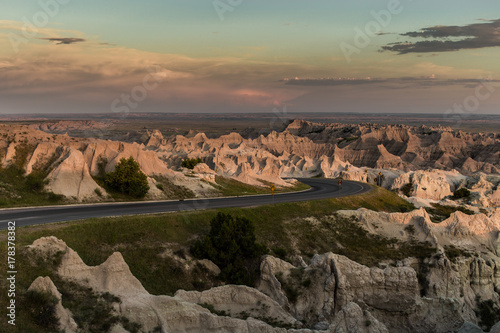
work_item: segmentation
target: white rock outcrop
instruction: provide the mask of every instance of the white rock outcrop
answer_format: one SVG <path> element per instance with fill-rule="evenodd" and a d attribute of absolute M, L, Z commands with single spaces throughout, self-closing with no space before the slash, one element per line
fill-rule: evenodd
<path fill-rule="evenodd" d="M 72 316 L 72 312 L 63 307 L 61 294 L 53 283 L 49 277 L 39 277 L 35 279 L 28 289 L 30 291 L 35 291 L 40 292 L 47 293 L 55 297 L 58 301 L 55 308 L 55 315 L 59 320 L 59 329 L 68 333 L 72 333 L 76 332 L 78 327 Z"/>
<path fill-rule="evenodd" d="M 260 320 L 250 317 L 246 320 L 225 316 L 217 316 L 196 303 L 206 303 L 221 311 L 227 311 L 237 315 L 243 311 L 264 319 L 268 319 L 290 325 L 299 324 L 295 318 L 269 297 L 255 289 L 249 287 L 228 285 L 201 292 L 178 291 L 174 297 L 166 296 L 157 296 L 149 294 L 131 273 L 121 254 L 116 252 L 99 266 L 87 266 L 78 255 L 61 240 L 54 237 L 46 237 L 36 240 L 29 248 L 39 254 L 52 255 L 62 251 L 63 255 L 58 271 L 61 277 L 92 288 L 93 292 L 113 294 L 121 299 L 119 306 L 115 307 L 116 315 L 123 316 L 132 322 L 139 323 L 142 331 L 149 332 L 160 326 L 163 332 L 219 332 L 252 333 L 256 332 L 273 333 L 319 333 L 319 331 L 307 329 L 286 329 L 271 326 Z M 360 332 L 386 332 L 385 327 L 367 311 L 359 312 L 357 307 L 350 305 L 343 310 L 346 315 L 333 326 L 322 333 L 341 332 L 345 326 Z M 33 283 L 32 288 L 50 292 L 60 299 L 60 295 L 50 279 L 40 277 Z M 69 332 L 74 332 L 75 325 L 70 312 L 61 307 L 57 309 L 60 315 L 62 328 L 67 328 Z M 119 324 L 112 328 L 111 332 L 125 332 Z M 372 329 L 366 327 L 366 319 L 373 323 Z M 363 316 L 358 320 L 354 320 L 353 316 L 359 313 Z"/>

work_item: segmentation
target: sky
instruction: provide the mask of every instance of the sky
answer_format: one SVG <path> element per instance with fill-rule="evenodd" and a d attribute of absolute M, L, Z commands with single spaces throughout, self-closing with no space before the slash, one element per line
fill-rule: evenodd
<path fill-rule="evenodd" d="M 152 0 L 145 2 L 125 0 L 0 0 L 0 114 L 33 113 L 95 113 L 166 112 L 170 113 L 201 112 L 233 113 L 266 112 L 285 109 L 289 112 L 436 113 L 448 117 L 461 113 L 500 114 L 500 0 L 469 1 L 461 0 L 372 0 L 343 1 L 335 0 Z"/>

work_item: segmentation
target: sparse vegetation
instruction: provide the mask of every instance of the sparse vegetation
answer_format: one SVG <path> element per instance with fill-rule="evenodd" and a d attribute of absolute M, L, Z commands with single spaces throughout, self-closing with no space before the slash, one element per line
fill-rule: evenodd
<path fill-rule="evenodd" d="M 414 236 L 414 235 L 416 231 L 416 229 L 414 225 L 410 224 L 408 225 L 403 229 L 409 234 L 407 235 L 413 236 Z"/>
<path fill-rule="evenodd" d="M 229 316 L 229 314 L 224 311 L 220 311 L 216 310 L 214 306 L 212 304 L 206 303 L 205 303 L 198 304 L 205 308 L 210 311 L 210 312 L 219 316 Z"/>
<path fill-rule="evenodd" d="M 430 217 L 433 222 L 438 223 L 443 221 L 451 216 L 451 214 L 457 211 L 460 211 L 465 214 L 470 215 L 474 215 L 474 212 L 464 207 L 460 206 L 458 207 L 442 205 L 437 203 L 433 203 L 431 208 L 425 208 Z"/>
<path fill-rule="evenodd" d="M 63 306 L 71 310 L 76 323 L 81 330 L 88 332 L 107 332 L 112 326 L 120 321 L 119 317 L 113 314 L 112 299 L 102 297 L 91 289 L 71 281 L 64 280 L 59 278 L 54 281 L 62 295 Z"/>
<path fill-rule="evenodd" d="M 445 245 L 444 248 L 446 256 L 450 260 L 454 263 L 456 263 L 457 259 L 461 257 L 471 257 L 472 255 L 469 251 L 459 248 L 453 245 Z"/>
<path fill-rule="evenodd" d="M 193 236 L 197 235 L 202 237 L 210 232 L 210 221 L 217 213 L 213 210 L 172 213 L 145 216 L 139 216 L 93 219 L 83 221 L 63 223 L 42 228 L 36 227 L 28 227 L 17 233 L 16 241 L 19 249 L 18 262 L 19 267 L 31 267 L 18 272 L 18 290 L 26 290 L 37 276 L 50 276 L 59 288 L 59 284 L 50 268 L 59 266 L 60 258 L 35 258 L 28 256 L 24 246 L 43 236 L 54 236 L 62 239 L 81 256 L 84 262 L 89 265 L 100 265 L 115 251 L 121 252 L 131 271 L 141 282 L 148 292 L 157 295 L 173 295 L 178 289 L 191 290 L 203 290 L 220 285 L 221 281 L 202 265 L 194 265 L 187 269 L 182 257 L 189 259 L 185 250 L 183 255 L 179 249 L 186 249 L 193 245 Z M 307 223 L 294 223 L 306 217 L 314 216 L 320 219 L 340 209 L 355 209 L 360 207 L 391 212 L 399 212 L 403 209 L 410 209 L 411 205 L 393 193 L 377 187 L 372 192 L 352 197 L 263 206 L 250 208 L 229 208 L 219 210 L 236 218 L 246 218 L 253 222 L 256 242 L 263 244 L 287 256 L 299 253 L 304 255 L 324 252 L 332 250 L 338 252 L 332 244 L 337 241 L 331 234 L 333 229 L 319 229 Z M 25 307 L 19 306 L 20 332 L 50 332 L 34 324 Z M 372 252 L 372 246 L 359 250 L 366 239 L 361 237 L 357 249 L 344 249 L 345 253 L 353 259 L 361 258 L 362 263 L 370 263 L 376 261 L 373 256 L 362 259 L 366 254 Z M 6 232 L 0 231 L 0 255 L 5 255 L 6 247 Z M 178 253 L 174 256 L 165 256 L 166 244 L 178 244 L 172 251 Z M 300 288 L 307 288 L 309 282 L 306 276 L 300 284 Z M 356 240 L 352 238 L 350 242 L 341 243 L 345 246 L 355 245 Z M 6 261 L 0 261 L 0 270 L 6 271 Z M 346 224 L 339 232 L 350 231 L 350 224 Z M 0 306 L 6 306 L 6 298 L 0 298 Z M 399 250 L 391 247 L 390 253 L 396 254 Z M 5 288 L 5 282 L 0 282 L 1 288 Z M 354 237 L 345 234 L 344 238 Z M 0 323 L 0 331 L 4 328 Z M 312 237 L 310 243 L 307 237 Z"/>
<path fill-rule="evenodd" d="M 410 197 L 412 195 L 413 189 L 413 183 L 411 182 L 406 184 L 400 189 L 400 190 L 402 194 L 403 194 L 407 197 Z"/>
<path fill-rule="evenodd" d="M 337 215 L 328 217 L 319 217 L 317 225 L 312 225 L 306 221 L 302 220 L 294 221 L 293 226 L 289 231 L 291 235 L 295 238 L 302 253 L 322 253 L 330 251 L 346 256 L 355 261 L 364 264 L 368 266 L 372 266 L 385 259 L 392 260 L 399 260 L 411 256 L 419 258 L 427 258 L 435 252 L 435 248 L 428 242 L 419 242 L 413 239 L 407 242 L 400 241 L 394 238 L 392 239 L 375 234 L 370 233 L 353 217 L 349 218 Z"/>
<path fill-rule="evenodd" d="M 45 186 L 48 182 L 45 178 L 46 174 L 45 176 L 42 172 L 36 170 L 31 173 L 25 177 L 25 183 L 28 189 L 33 192 L 38 193 L 44 192 L 43 191 Z"/>
<path fill-rule="evenodd" d="M 479 324 L 483 330 L 487 332 L 490 331 L 491 327 L 500 321 L 500 308 L 491 300 L 483 300 L 485 301 L 478 300 L 478 306 L 476 311 L 475 311 L 480 320 Z"/>
<path fill-rule="evenodd" d="M 106 158 L 101 155 L 98 159 L 97 161 L 97 165 L 98 171 L 97 178 L 104 180 L 106 176 L 106 173 L 105 169 L 108 162 L 107 158 Z"/>
<path fill-rule="evenodd" d="M 292 304 L 296 303 L 303 290 L 311 284 L 311 280 L 309 277 L 305 277 L 305 271 L 303 267 L 292 269 L 288 277 L 289 278 L 285 278 L 281 272 L 277 273 L 276 277 L 281 284 L 284 291 L 288 299 Z"/>
<path fill-rule="evenodd" d="M 219 176 L 216 176 L 216 188 L 225 196 L 251 195 L 256 194 L 270 194 L 271 192 L 270 187 L 271 183 L 263 181 L 262 182 L 264 186 L 254 186 L 243 183 L 236 180 Z M 276 187 L 275 193 L 281 193 L 297 191 L 305 190 L 311 188 L 307 185 L 299 182 L 297 184 L 291 187 Z"/>
<path fill-rule="evenodd" d="M 56 315 L 56 306 L 58 302 L 57 298 L 52 295 L 48 293 L 31 290 L 27 292 L 23 295 L 22 301 L 27 308 L 30 316 L 31 316 L 34 323 L 35 324 L 49 331 L 57 331 L 59 324 L 59 319 Z"/>
<path fill-rule="evenodd" d="M 28 157 L 34 148 L 33 146 L 25 144 L 21 144 L 16 147 L 16 153 L 10 166 L 4 167 L 0 166 L 0 207 L 11 207 L 33 205 L 49 205 L 63 202 L 64 197 L 45 190 L 45 186 L 47 182 L 46 178 L 50 171 L 50 167 L 57 158 L 56 154 L 50 158 L 43 164 L 39 163 L 33 166 L 33 171 L 26 176 L 25 167 L 28 161 Z"/>
<path fill-rule="evenodd" d="M 168 178 L 161 176 L 156 176 L 152 177 L 156 180 L 156 187 L 163 192 L 167 198 L 172 199 L 181 199 L 194 198 L 195 196 L 194 192 L 187 188 L 182 186 L 176 185 L 170 180 Z"/>
<path fill-rule="evenodd" d="M 28 161 L 28 156 L 33 152 L 35 148 L 33 145 L 30 145 L 23 143 L 18 145 L 15 148 L 15 154 L 12 160 L 12 166 L 18 169 L 23 169 Z"/>
<path fill-rule="evenodd" d="M 359 137 L 357 136 L 353 137 L 350 137 L 341 139 L 337 144 L 339 146 L 341 146 L 343 144 L 347 144 L 353 141 L 355 141 L 359 139 Z"/>

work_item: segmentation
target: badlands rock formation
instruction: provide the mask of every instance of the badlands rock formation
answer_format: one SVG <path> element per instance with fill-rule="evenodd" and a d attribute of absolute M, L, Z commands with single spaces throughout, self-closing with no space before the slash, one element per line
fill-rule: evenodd
<path fill-rule="evenodd" d="M 487 173 L 498 173 L 499 168 L 500 146 L 499 136 L 495 134 L 472 134 L 441 127 L 414 127 L 403 125 L 387 125 L 365 124 L 355 125 L 333 124 L 315 124 L 305 121 L 295 121 L 286 128 L 288 132 L 302 137 L 306 137 L 317 143 L 331 144 L 333 150 L 342 150 L 343 160 L 349 160 L 353 165 L 377 168 L 406 168 L 410 170 L 416 170 L 425 168 L 448 169 L 457 169 L 464 172 L 472 172 L 483 171 Z"/>
<path fill-rule="evenodd" d="M 0 138 L 3 134 L 4 139 L 0 139 L 0 161 L 3 166 L 9 166 L 16 158 L 16 151 L 21 148 L 28 151 L 27 158 L 24 162 L 27 175 L 37 168 L 45 168 L 50 170 L 47 177 L 49 190 L 80 201 L 89 200 L 100 200 L 101 196 L 96 193 L 106 196 L 106 191 L 98 185 L 92 177 L 97 175 L 101 164 L 105 167 L 104 171 L 109 172 L 114 170 L 114 166 L 123 158 L 133 157 L 140 165 L 142 171 L 148 175 L 150 184 L 154 184 L 155 180 L 151 177 L 164 177 L 177 186 L 183 186 L 201 196 L 213 195 L 215 189 L 207 183 L 203 182 L 198 178 L 187 177 L 182 173 L 169 169 L 156 153 L 147 149 L 144 145 L 136 143 L 126 143 L 108 140 L 73 138 L 66 135 L 49 135 L 44 132 L 32 129 L 27 126 L 12 126 L 0 125 Z M 159 190 L 155 186 L 151 186 L 150 197 L 157 199 Z"/>
<path fill-rule="evenodd" d="M 37 239 L 30 247 L 30 251 L 48 256 L 63 252 L 62 261 L 57 271 L 61 278 L 89 287 L 96 293 L 110 293 L 120 298 L 120 303 L 115 306 L 114 315 L 126 317 L 131 322 L 141 324 L 141 332 L 148 332 L 160 326 L 163 332 L 346 332 L 483 332 L 472 329 L 478 321 L 475 311 L 478 299 L 493 300 L 499 306 L 500 269 L 498 257 L 490 252 L 480 257 L 462 258 L 452 262 L 443 251 L 424 262 L 409 258 L 392 265 L 370 268 L 352 261 L 345 257 L 331 253 L 314 256 L 307 265 L 296 267 L 289 263 L 271 256 L 264 257 L 261 264 L 261 278 L 256 289 L 243 286 L 226 285 L 201 292 L 179 290 L 173 297 L 150 295 L 132 274 L 120 253 L 116 252 L 99 266 L 87 266 L 78 255 L 61 240 L 54 237 Z M 56 309 L 60 322 L 60 328 L 70 332 L 75 332 L 76 325 L 69 310 L 62 307 L 61 296 L 53 282 L 48 277 L 38 277 L 29 289 L 52 293 L 59 300 Z M 383 214 L 372 223 L 380 224 L 381 231 L 387 229 L 384 223 L 393 223 L 402 229 L 409 224 L 417 224 L 418 217 L 427 218 L 416 214 L 401 214 L 392 216 Z M 308 277 L 310 281 L 295 300 L 288 299 L 282 283 L 293 283 L 294 272 L 300 271 L 303 277 Z M 295 327 L 295 329 L 286 329 L 271 326 L 264 321 Z M 368 212 L 363 210 L 358 212 L 362 223 Z M 440 233 L 430 226 L 424 233 Z M 212 313 L 204 307 L 212 307 L 218 314 Z M 122 327 L 114 327 L 115 331 L 126 332 Z M 451 236 L 452 241 L 456 243 L 461 239 Z M 417 276 L 426 270 L 423 280 Z M 350 210 L 342 214 L 352 214 Z"/>
<path fill-rule="evenodd" d="M 54 237 L 47 237 L 35 241 L 30 247 L 31 251 L 50 255 L 63 251 L 62 261 L 57 273 L 63 278 L 92 288 L 93 292 L 102 293 L 107 292 L 119 297 L 121 301 L 115 309 L 116 314 L 141 325 L 141 332 L 149 332 L 159 328 L 164 332 L 265 332 L 279 332 L 314 333 L 319 331 L 307 329 L 289 329 L 273 327 L 258 319 L 253 318 L 252 315 L 260 318 L 270 318 L 283 324 L 294 324 L 301 326 L 299 322 L 282 308 L 279 304 L 264 294 L 252 288 L 228 285 L 203 292 L 194 292 L 178 291 L 174 297 L 164 296 L 156 296 L 149 294 L 132 274 L 120 253 L 116 252 L 101 265 L 93 267 L 87 266 L 78 255 L 62 241 Z M 340 315 L 324 332 L 387 332 L 385 326 L 379 322 L 367 311 L 362 311 L 357 304 L 348 303 L 340 309 Z M 61 304 L 61 295 L 49 277 L 38 277 L 29 289 L 52 293 L 59 301 L 56 309 L 60 322 L 60 328 L 69 333 L 77 331 L 69 310 L 63 308 Z M 212 304 L 215 309 L 237 315 L 243 311 L 251 316 L 245 320 L 227 316 L 217 316 L 198 304 Z M 115 331 L 128 332 L 119 324 L 112 329 Z M 370 320 L 370 325 L 366 325 L 366 320 Z"/>
<path fill-rule="evenodd" d="M 425 278 L 420 281 L 421 292 L 424 296 L 423 301 L 439 299 L 446 302 L 440 305 L 451 310 L 453 307 L 463 320 L 476 322 L 476 312 L 478 299 L 485 300 L 492 300 L 496 304 L 500 304 L 500 260 L 499 243 L 500 227 L 498 216 L 498 210 L 487 215 L 483 214 L 478 214 L 471 216 L 458 212 L 454 213 L 451 217 L 439 224 L 432 223 L 428 215 L 424 209 L 416 210 L 410 213 L 391 213 L 375 212 L 364 209 L 353 211 L 341 211 L 340 214 L 347 216 L 356 216 L 359 221 L 368 231 L 391 238 L 394 237 L 403 240 L 412 240 L 429 241 L 439 250 L 436 255 L 421 262 L 409 259 L 399 263 L 403 267 L 411 267 L 421 274 L 425 273 Z M 462 250 L 462 256 L 455 258 L 449 258 L 451 246 Z M 381 321 L 391 327 L 387 321 Z M 371 311 L 375 316 L 378 312 Z"/>
<path fill-rule="evenodd" d="M 310 177 L 315 176 L 336 177 L 379 184 L 387 188 L 399 191 L 406 186 L 411 186 L 409 193 L 419 206 L 446 199 L 458 188 L 465 187 L 473 191 L 473 200 L 469 203 L 481 208 L 496 207 L 500 204 L 500 136 L 495 134 L 472 134 L 441 127 L 361 124 L 357 125 L 333 124 L 321 124 L 295 120 L 278 132 L 274 131 L 266 135 L 244 136 L 234 133 L 210 139 L 204 133 L 191 133 L 166 137 L 159 130 L 147 131 L 135 142 L 130 143 L 90 138 L 78 138 L 57 134 L 67 130 L 83 132 L 107 127 L 109 123 L 85 122 L 53 122 L 30 127 L 0 125 L 0 160 L 3 165 L 11 164 L 18 145 L 27 144 L 31 149 L 25 170 L 30 173 L 35 166 L 50 162 L 52 171 L 48 177 L 50 189 L 56 193 L 82 200 L 99 200 L 96 190 L 103 192 L 90 176 L 99 173 L 99 166 L 104 160 L 106 172 L 112 170 L 121 157 L 134 157 L 140 164 L 142 170 L 151 178 L 149 183 L 154 184 L 153 177 L 163 176 L 176 185 L 187 187 L 198 196 L 213 196 L 216 192 L 212 185 L 217 175 L 232 178 L 248 184 L 263 186 L 268 181 L 280 186 L 289 186 L 290 182 L 282 179 L 288 177 Z M 187 158 L 200 158 L 205 163 L 192 171 L 180 168 L 181 162 Z M 160 198 L 162 193 L 153 186 L 149 198 Z"/>
<path fill-rule="evenodd" d="M 141 325 L 145 332 L 159 326 L 166 332 L 186 332 L 190 331 L 211 332 L 346 332 L 468 332 L 479 323 L 477 309 L 480 302 L 490 301 L 500 309 L 500 239 L 499 208 L 487 214 L 481 213 L 471 216 L 456 212 L 440 224 L 433 223 L 425 210 L 421 208 L 407 213 L 385 213 L 362 209 L 338 212 L 341 216 L 354 217 L 368 232 L 403 241 L 428 241 L 436 248 L 436 254 L 424 259 L 408 258 L 398 261 L 381 262 L 378 267 L 367 267 L 335 253 L 316 254 L 307 263 L 299 256 L 292 260 L 293 264 L 271 256 L 263 256 L 260 268 L 261 274 L 256 289 L 243 286 L 226 285 L 201 292 L 178 290 L 174 297 L 150 295 L 132 274 L 120 253 L 116 252 L 102 264 L 94 267 L 88 266 L 62 241 L 53 237 L 37 239 L 29 249 L 50 256 L 62 251 L 62 262 L 57 272 L 62 277 L 90 287 L 97 293 L 108 292 L 121 298 L 120 306 L 115 306 L 116 315 L 125 317 Z M 38 278 L 31 287 L 50 292 L 60 299 L 57 289 L 48 279 Z M 71 312 L 61 307 L 61 303 L 56 307 L 63 327 L 71 333 L 72 321 Z M 295 327 L 291 329 L 273 327 L 265 322 Z M 210 312 L 199 304 L 211 307 L 221 316 Z M 300 290 L 293 298 L 290 293 L 291 289 Z"/>
<path fill-rule="evenodd" d="M 55 309 L 56 315 L 59 319 L 60 329 L 69 332 L 74 332 L 77 330 L 78 326 L 72 317 L 72 313 L 67 309 L 63 308 L 61 294 L 53 283 L 49 277 L 38 277 L 31 285 L 28 289 L 30 291 L 36 291 L 46 293 L 55 296 L 58 302 Z"/>

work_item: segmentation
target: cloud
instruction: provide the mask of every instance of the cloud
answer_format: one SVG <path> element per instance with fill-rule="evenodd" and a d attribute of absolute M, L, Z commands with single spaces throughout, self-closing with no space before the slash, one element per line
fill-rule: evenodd
<path fill-rule="evenodd" d="M 307 70 L 307 66 L 294 63 L 282 63 L 278 64 L 253 60 L 249 57 L 224 56 L 214 57 L 190 57 L 179 54 L 166 54 L 127 48 L 104 42 L 94 37 L 87 36 L 80 32 L 71 32 L 54 28 L 39 28 L 36 36 L 27 40 L 21 46 L 21 51 L 13 57 L 8 38 L 0 38 L 0 100 L 8 99 L 10 104 L 18 108 L 29 99 L 34 105 L 44 103 L 44 107 L 57 109 L 60 105 L 80 105 L 82 109 L 87 105 L 106 111 L 113 100 L 124 94 L 130 94 L 132 89 L 143 84 L 144 80 L 151 77 L 151 69 L 161 68 L 161 82 L 155 90 L 148 91 L 148 103 L 157 103 L 158 108 L 169 107 L 173 108 L 191 105 L 200 110 L 216 105 L 222 110 L 226 107 L 259 107 L 270 108 L 284 103 L 303 94 L 304 89 L 297 87 L 285 87 L 276 80 L 291 71 L 301 74 Z M 0 21 L 0 29 L 4 26 L 20 32 L 22 23 Z M 257 46 L 246 49 L 259 51 L 266 48 Z M 54 47 L 53 43 L 60 45 L 73 45 L 70 47 Z"/>
<path fill-rule="evenodd" d="M 483 80 L 479 79 L 466 78 L 462 79 L 437 79 L 434 74 L 427 77 L 410 77 L 388 78 L 321 78 L 317 79 L 311 78 L 300 79 L 300 78 L 282 80 L 286 85 L 309 86 L 348 86 L 371 85 L 380 85 L 382 84 L 399 86 L 404 85 L 418 86 L 422 87 L 449 86 L 458 85 L 468 88 L 476 86 L 483 82 Z M 496 83 L 500 82 L 500 80 L 489 79 L 484 79 L 484 82 Z"/>
<path fill-rule="evenodd" d="M 495 20 L 480 20 L 486 23 L 477 23 L 464 26 L 436 26 L 423 29 L 419 31 L 408 32 L 400 35 L 412 38 L 433 39 L 431 40 L 424 40 L 413 42 L 400 42 L 392 43 L 382 47 L 382 51 L 391 51 L 399 54 L 416 53 L 441 52 L 457 51 L 463 49 L 475 49 L 500 46 L 500 19 Z"/>
<path fill-rule="evenodd" d="M 67 45 L 80 42 L 85 42 L 86 40 L 82 38 L 40 38 L 38 39 L 45 40 L 46 40 L 54 42 L 58 45 L 66 44 Z"/>

